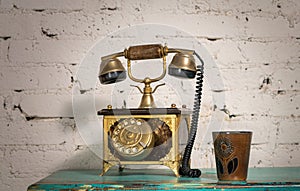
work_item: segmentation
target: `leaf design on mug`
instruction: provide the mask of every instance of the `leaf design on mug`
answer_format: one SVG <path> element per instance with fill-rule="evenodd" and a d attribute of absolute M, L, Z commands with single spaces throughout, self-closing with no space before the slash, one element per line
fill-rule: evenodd
<path fill-rule="evenodd" d="M 239 159 L 235 158 L 231 160 L 230 160 L 228 164 L 227 163 L 228 174 L 230 174 L 234 173 L 238 166 L 238 160 Z"/>
<path fill-rule="evenodd" d="M 219 169 L 219 171 L 222 175 L 224 173 L 224 169 L 222 164 L 219 158 L 216 158 L 216 161 L 217 169 Z"/>

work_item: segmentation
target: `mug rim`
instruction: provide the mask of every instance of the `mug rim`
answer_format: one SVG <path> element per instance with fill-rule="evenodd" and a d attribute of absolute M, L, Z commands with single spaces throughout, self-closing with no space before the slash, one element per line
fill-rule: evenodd
<path fill-rule="evenodd" d="M 225 130 L 227 131 L 214 131 L 211 133 L 216 134 L 252 134 L 252 131 L 245 131 L 247 130 L 243 131 L 244 130 L 240 131 L 233 131 L 227 130 L 229 131 Z"/>

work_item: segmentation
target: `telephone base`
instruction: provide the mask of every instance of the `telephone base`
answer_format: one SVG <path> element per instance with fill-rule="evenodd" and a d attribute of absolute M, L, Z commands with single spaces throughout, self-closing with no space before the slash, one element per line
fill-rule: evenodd
<path fill-rule="evenodd" d="M 137 109 L 104 109 L 98 112 L 98 115 L 103 115 L 103 167 L 101 175 L 102 176 L 111 168 L 114 166 L 119 166 L 125 170 L 123 166 L 130 165 L 162 165 L 168 167 L 174 172 L 175 176 L 179 177 L 179 169 L 181 162 L 181 155 L 179 151 L 179 131 L 181 119 L 184 119 L 189 127 L 189 115 L 176 108 L 139 108 Z"/>

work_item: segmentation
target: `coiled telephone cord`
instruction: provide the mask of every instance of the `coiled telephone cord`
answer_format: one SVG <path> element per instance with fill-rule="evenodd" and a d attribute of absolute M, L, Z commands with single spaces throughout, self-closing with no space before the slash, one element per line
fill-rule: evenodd
<path fill-rule="evenodd" d="M 189 164 L 190 160 L 191 154 L 196 136 L 198 126 L 198 122 L 200 109 L 201 100 L 202 92 L 203 79 L 204 75 L 203 76 L 204 70 L 204 63 L 200 56 L 196 53 L 195 54 L 200 61 L 201 61 L 201 65 L 197 65 L 196 82 L 196 87 L 194 103 L 190 130 L 186 146 L 185 148 L 181 166 L 179 170 L 180 175 L 190 177 L 200 177 L 202 172 L 198 169 L 191 169 Z"/>

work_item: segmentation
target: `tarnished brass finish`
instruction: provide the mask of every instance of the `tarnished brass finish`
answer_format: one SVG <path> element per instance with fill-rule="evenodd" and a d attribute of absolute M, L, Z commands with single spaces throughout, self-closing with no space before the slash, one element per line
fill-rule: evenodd
<path fill-rule="evenodd" d="M 169 64 L 169 68 L 178 68 L 190 71 L 192 71 L 196 72 L 196 67 L 195 60 L 192 54 L 183 52 L 179 52 L 181 53 L 177 53 L 173 58 L 170 65 Z"/>
<path fill-rule="evenodd" d="M 157 107 L 154 101 L 154 99 L 152 93 L 152 89 L 150 85 L 145 83 L 144 91 L 142 92 L 143 94 L 139 107 L 140 108 L 155 108 Z"/>
<path fill-rule="evenodd" d="M 152 87 L 149 85 L 153 82 L 159 81 L 160 80 L 164 78 L 166 74 L 166 58 L 164 55 L 163 60 L 163 70 L 162 74 L 159 77 L 152 79 L 148 77 L 147 77 L 143 79 L 139 79 L 134 77 L 131 71 L 131 64 L 130 60 L 128 60 L 127 65 L 128 71 L 128 75 L 130 79 L 136 82 L 143 83 L 145 84 L 143 91 L 137 86 L 136 86 L 143 95 L 140 103 L 139 108 L 154 108 L 156 107 L 152 93 L 154 93 L 158 87 L 163 85 L 165 84 L 161 84 L 155 87 L 153 91 L 152 92 Z"/>
<path fill-rule="evenodd" d="M 176 53 L 169 67 L 169 74 L 177 77 L 192 78 L 196 75 L 195 61 L 193 56 L 194 50 L 169 48 L 160 44 L 150 44 L 148 45 L 142 45 L 132 46 L 122 52 L 120 52 L 102 57 L 102 63 L 100 67 L 99 79 L 102 84 L 112 84 L 126 79 L 125 69 L 117 57 L 123 57 L 127 59 L 127 71 L 129 78 L 135 82 L 144 84 L 143 90 L 138 86 L 134 85 L 143 95 L 139 107 L 134 109 L 114 109 L 110 106 L 105 110 L 101 110 L 99 115 L 104 115 L 103 121 L 104 131 L 103 137 L 104 141 L 103 158 L 103 170 L 101 175 L 104 175 L 112 166 L 119 165 L 120 169 L 124 169 L 124 165 L 164 165 L 172 169 L 175 175 L 179 177 L 179 169 L 181 162 L 181 155 L 178 150 L 182 145 L 179 141 L 179 129 L 180 119 L 183 118 L 187 124 L 188 132 L 191 124 L 189 117 L 190 113 L 186 112 L 181 113 L 181 111 L 177 109 L 175 104 L 171 104 L 171 108 L 157 108 L 152 94 L 161 86 L 166 84 L 160 84 L 152 89 L 151 83 L 161 80 L 165 77 L 167 71 L 166 56 L 170 53 Z M 156 59 L 162 59 L 162 72 L 159 76 L 154 78 L 146 77 L 142 79 L 136 78 L 132 73 L 131 62 L 133 60 Z"/>
<path fill-rule="evenodd" d="M 119 52 L 117 53 L 112 54 L 105 56 L 101 57 L 101 60 L 104 61 L 110 59 L 124 56 L 124 52 Z"/>
<path fill-rule="evenodd" d="M 110 127 L 109 133 L 111 140 L 110 144 L 114 151 L 118 153 L 119 158 L 123 158 L 127 160 L 141 160 L 145 158 L 150 154 L 153 149 L 154 143 L 154 138 L 152 134 L 152 130 L 149 124 L 143 119 L 128 118 L 117 122 Z"/>
<path fill-rule="evenodd" d="M 103 123 L 104 127 L 103 169 L 101 175 L 103 175 L 113 166 L 118 165 L 122 166 L 127 165 L 164 165 L 170 168 L 176 176 L 179 176 L 179 170 L 181 158 L 178 147 L 179 135 L 178 136 L 181 114 L 162 114 L 150 115 L 104 115 Z M 125 155 L 123 153 L 120 149 L 120 145 L 116 146 L 118 143 L 122 143 L 125 147 L 133 149 L 140 140 L 142 140 L 142 136 L 146 136 L 144 142 L 150 141 L 147 146 L 142 144 L 150 150 L 139 153 L 138 148 L 136 153 L 130 152 Z M 142 129 L 147 132 L 141 133 L 140 127 L 143 126 Z M 149 134 L 148 129 L 151 128 L 151 137 Z M 129 156 L 132 155 L 132 158 Z"/>
<path fill-rule="evenodd" d="M 109 58 L 111 59 L 103 60 L 100 66 L 100 69 L 99 74 L 102 75 L 112 72 L 124 72 L 126 71 L 119 59 L 115 58 Z"/>
<path fill-rule="evenodd" d="M 241 181 L 245 181 L 247 177 L 250 149 L 252 134 L 252 132 L 244 131 L 224 131 L 220 132 L 213 132 L 214 147 L 218 179 L 220 180 Z"/>
<path fill-rule="evenodd" d="M 125 70 L 121 63 L 117 58 L 118 57 L 124 56 L 127 60 L 128 75 L 130 79 L 136 82 L 145 84 L 143 91 L 137 86 L 136 86 L 143 95 L 140 103 L 139 108 L 155 108 L 156 106 L 154 99 L 152 95 L 155 91 L 161 84 L 155 87 L 153 91 L 150 85 L 151 83 L 156 82 L 164 78 L 166 74 L 166 56 L 170 53 L 176 53 L 169 67 L 169 68 L 173 69 L 175 73 L 169 73 L 172 75 L 179 75 L 182 77 L 188 76 L 189 78 L 193 77 L 196 71 L 195 62 L 193 55 L 194 51 L 193 50 L 181 49 L 169 48 L 160 44 L 150 44 L 146 45 L 142 45 L 132 46 L 122 52 L 115 53 L 101 58 L 102 62 L 100 69 L 100 75 L 99 77 L 102 84 L 108 84 L 118 82 L 123 80 L 127 77 L 124 75 Z M 131 60 L 157 59 L 155 58 L 163 58 L 163 71 L 161 75 L 156 78 L 152 78 L 146 77 L 143 79 L 139 79 L 133 76 L 131 69 Z M 180 70 L 186 70 L 183 74 Z M 187 72 L 192 72 L 191 74 Z"/>

